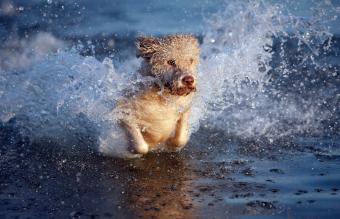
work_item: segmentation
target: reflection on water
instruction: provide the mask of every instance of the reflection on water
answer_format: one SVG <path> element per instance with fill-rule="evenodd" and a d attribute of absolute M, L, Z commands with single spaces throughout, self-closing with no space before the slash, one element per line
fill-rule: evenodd
<path fill-rule="evenodd" d="M 108 158 L 90 154 L 87 157 L 67 154 L 57 149 L 55 145 L 49 145 L 45 147 L 38 145 L 30 146 L 24 141 L 10 143 L 9 138 L 21 139 L 9 130 L 4 130 L 9 136 L 0 135 L 0 142 L 7 144 L 0 148 L 1 155 L 0 160 L 0 217 L 4 216 L 2 212 L 9 217 L 23 214 L 35 218 L 46 218 L 52 216 L 58 217 L 87 218 L 107 217 L 120 218 L 124 217 L 161 218 L 191 218 L 193 211 L 190 194 L 190 179 L 194 178 L 187 162 L 188 158 L 185 158 L 179 154 L 151 154 L 141 159 L 132 161 Z"/>
<path fill-rule="evenodd" d="M 192 213 L 193 205 L 190 194 L 192 192 L 190 182 L 193 174 L 189 168 L 185 158 L 178 154 L 174 154 L 170 156 L 167 154 L 153 154 L 140 161 L 133 162 L 132 166 L 130 166 L 130 170 L 133 174 L 133 180 L 127 184 L 127 194 L 126 199 L 129 204 L 128 204 L 137 215 L 146 218 L 192 218 Z"/>
<path fill-rule="evenodd" d="M 0 218 L 9 218 L 25 216 L 32 218 L 196 218 L 209 218 L 213 216 L 220 218 L 243 216 L 273 215 L 278 217 L 293 214 L 298 218 L 304 217 L 311 218 L 315 212 L 325 212 L 324 217 L 340 215 L 338 203 L 340 183 L 337 168 L 340 164 L 339 156 L 334 156 L 319 148 L 302 144 L 315 145 L 319 140 L 305 142 L 302 138 L 294 147 L 284 146 L 284 143 L 276 142 L 271 145 L 255 142 L 242 142 L 232 138 L 225 142 L 222 133 L 213 132 L 213 130 L 202 129 L 192 136 L 192 143 L 179 154 L 150 154 L 138 160 L 125 160 L 108 158 L 89 153 L 85 157 L 62 152 L 57 145 L 29 145 L 26 139 L 22 139 L 19 133 L 0 125 Z M 203 140 L 210 143 L 204 145 Z"/>

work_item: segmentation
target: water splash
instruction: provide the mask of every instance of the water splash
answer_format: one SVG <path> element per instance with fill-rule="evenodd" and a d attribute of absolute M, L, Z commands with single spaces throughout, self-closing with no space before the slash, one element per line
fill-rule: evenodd
<path fill-rule="evenodd" d="M 205 30 L 203 34 L 202 57 L 199 75 L 199 92 L 195 100 L 192 116 L 192 132 L 196 132 L 201 125 L 221 130 L 229 135 L 244 138 L 262 138 L 273 139 L 307 133 L 311 135 L 333 133 L 339 128 L 339 124 L 330 122 L 338 119 L 337 98 L 338 87 L 335 83 L 338 75 L 335 67 L 322 60 L 331 47 L 331 35 L 325 22 L 330 13 L 320 9 L 314 16 L 307 19 L 293 16 L 285 6 L 278 4 L 267 4 L 261 1 L 253 3 L 227 3 L 225 8 L 207 20 Z M 111 60 L 106 57 L 102 62 L 92 57 L 82 57 L 76 49 L 62 51 L 37 59 L 23 66 L 8 68 L 0 73 L 0 117 L 3 122 L 23 120 L 23 135 L 38 138 L 54 138 L 61 144 L 73 145 L 85 137 L 94 141 L 105 133 L 114 132 L 118 116 L 114 111 L 117 101 L 127 89 L 131 89 L 135 84 L 144 80 L 136 75 L 140 61 L 134 57 L 114 66 Z M 111 144 L 114 139 L 106 138 L 98 144 Z M 316 4 L 315 9 L 333 7 L 326 4 L 322 6 Z M 12 56 L 19 61 L 21 56 Z"/>
<path fill-rule="evenodd" d="M 314 92 L 307 84 L 314 79 L 310 76 L 311 73 L 323 74 L 317 70 L 327 67 L 329 76 L 328 80 L 333 80 L 332 74 L 337 70 L 328 68 L 328 63 L 320 63 L 319 57 L 330 49 L 332 35 L 328 29 L 326 15 L 330 16 L 332 10 L 327 11 L 332 6 L 316 4 L 315 8 L 319 13 L 307 19 L 294 16 L 287 11 L 287 5 L 273 4 L 265 4 L 261 1 L 250 3 L 229 3 L 225 9 L 208 19 L 202 47 L 203 53 L 200 74 L 200 94 L 196 111 L 196 120 L 199 116 L 203 120 L 205 125 L 223 130 L 227 133 L 245 138 L 254 138 L 265 137 L 272 140 L 277 138 L 306 133 L 312 134 L 325 134 L 330 127 L 324 127 L 324 122 L 335 118 L 337 114 L 335 107 L 336 101 L 336 90 L 330 95 L 332 111 L 322 107 L 325 94 L 321 81 L 314 81 Z M 299 85 L 293 94 L 283 86 L 283 82 Z M 290 43 L 294 44 L 290 48 L 286 45 Z M 199 123 L 193 122 L 197 128 Z M 320 74 L 314 78 L 321 78 Z M 290 51 L 296 51 L 292 55 Z"/>

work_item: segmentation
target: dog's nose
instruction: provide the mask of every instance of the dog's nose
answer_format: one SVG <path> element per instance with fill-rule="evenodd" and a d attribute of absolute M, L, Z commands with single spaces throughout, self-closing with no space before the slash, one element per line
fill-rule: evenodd
<path fill-rule="evenodd" d="M 193 85 L 194 84 L 194 80 L 195 80 L 193 76 L 188 75 L 184 77 L 183 76 L 182 82 L 184 85 L 189 86 Z"/>

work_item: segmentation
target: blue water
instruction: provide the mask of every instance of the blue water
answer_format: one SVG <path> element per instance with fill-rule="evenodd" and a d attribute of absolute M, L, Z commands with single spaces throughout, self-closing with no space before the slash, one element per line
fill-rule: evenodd
<path fill-rule="evenodd" d="M 108 35 L 117 34 L 121 35 L 134 33 L 153 34 L 165 34 L 183 32 L 201 34 L 204 30 L 204 19 L 217 11 L 221 10 L 225 5 L 225 1 L 221 0 L 200 0 L 194 1 L 186 0 L 164 1 L 159 0 L 145 1 L 135 1 L 131 0 L 125 1 L 108 0 L 90 1 L 63 1 L 59 0 L 55 1 L 44 0 L 40 1 L 22 0 L 12 1 L 4 0 L 2 4 L 12 4 L 17 15 L 9 16 L 3 16 L 4 22 L 6 26 L 11 23 L 18 28 L 20 32 L 25 30 L 48 31 L 61 37 L 88 36 Z M 298 17 L 308 18 L 314 14 L 311 8 L 318 4 L 319 1 L 311 1 L 305 0 L 297 2 L 290 1 L 285 2 L 285 9 L 288 11 L 282 11 L 283 14 L 291 14 Z M 340 18 L 337 18 L 329 23 L 332 33 L 340 33 L 340 29 L 338 23 Z M 329 1 L 337 11 L 339 9 L 340 1 Z M 268 5 L 279 3 L 281 1 L 263 1 L 263 3 Z M 329 10 L 327 7 L 323 10 Z"/>
<path fill-rule="evenodd" d="M 213 1 L 174 1 L 170 2 L 158 1 L 98 1 L 10 1 L 6 0 L 1 3 L 0 36 L 3 42 L 0 53 L 3 58 L 0 63 L 4 73 L 3 86 L 9 81 L 18 84 L 10 72 L 15 71 L 30 70 L 17 80 L 23 83 L 42 76 L 44 67 L 50 71 L 60 71 L 61 65 L 53 64 L 63 57 L 69 62 L 67 66 L 78 65 L 79 71 L 88 71 L 82 62 L 91 62 L 92 68 L 106 68 L 100 62 L 107 58 L 105 62 L 112 60 L 114 66 L 107 72 L 103 71 L 101 75 L 90 69 L 88 73 L 89 78 L 81 79 L 81 75 L 73 75 L 77 80 L 89 80 L 85 86 L 97 86 L 94 77 L 102 78 L 113 77 L 112 74 L 126 75 L 136 71 L 138 67 L 138 60 L 134 59 L 134 38 L 139 35 L 154 35 L 176 33 L 193 33 L 202 40 L 202 57 L 200 75 L 204 82 L 209 73 L 214 76 L 210 84 L 202 82 L 197 108 L 203 108 L 202 113 L 197 109 L 193 123 L 197 129 L 201 121 L 209 116 L 214 121 L 206 124 L 220 127 L 232 135 L 251 137 L 265 136 L 270 139 L 293 134 L 328 135 L 337 135 L 339 131 L 339 109 L 338 105 L 339 81 L 339 17 L 340 5 L 338 1 L 287 1 L 283 3 L 276 1 L 235 2 Z M 28 92 L 26 89 L 12 91 L 0 86 L 0 90 L 7 102 L 1 116 L 3 121 L 9 120 L 13 115 L 18 113 L 17 104 L 23 110 L 25 103 L 16 102 L 15 98 Z M 84 101 L 84 90 L 77 93 L 63 90 L 55 101 L 47 103 L 59 109 L 60 104 L 68 101 L 69 96 L 75 96 L 82 100 L 76 104 L 89 108 L 95 105 L 93 99 Z M 36 86 L 50 86 L 60 90 L 60 86 L 53 82 L 53 77 Z M 36 97 L 21 96 L 22 102 L 39 102 Z M 108 84 L 105 89 L 113 93 L 118 92 Z M 84 61 L 75 57 L 79 54 L 88 57 Z M 109 101 L 110 96 L 102 96 L 101 102 Z M 51 57 L 44 62 L 47 54 L 56 54 L 55 58 Z M 79 74 L 70 69 L 65 69 L 72 74 Z M 97 92 L 104 92 L 103 88 L 98 88 Z M 66 54 L 57 54 L 66 49 Z M 60 83 L 65 83 L 65 79 L 60 78 Z M 118 81 L 115 86 L 126 82 Z M 113 109 L 106 108 L 107 112 Z M 99 62 L 91 59 L 96 58 Z"/>
<path fill-rule="evenodd" d="M 141 61 L 135 57 L 134 38 L 139 35 L 161 35 L 177 33 L 192 33 L 200 39 L 202 52 L 199 73 L 199 87 L 192 114 L 192 138 L 185 158 L 177 157 L 182 164 L 191 159 L 198 171 L 205 170 L 204 162 L 214 165 L 241 158 L 249 161 L 249 165 L 256 174 L 254 178 L 239 173 L 243 167 L 228 166 L 235 172 L 225 184 L 243 181 L 271 185 L 266 179 L 270 177 L 278 181 L 272 184 L 283 192 L 268 196 L 268 200 L 277 200 L 283 207 L 283 215 L 289 215 L 292 208 L 292 216 L 309 218 L 313 214 L 330 217 L 339 215 L 337 208 L 339 180 L 335 170 L 339 164 L 340 146 L 340 1 L 239 1 L 205 0 L 146 1 L 86 0 L 65 1 L 49 0 L 0 0 L 0 163 L 3 167 L 0 182 L 10 179 L 21 182 L 8 168 L 25 154 L 34 154 L 21 162 L 35 163 L 35 156 L 41 157 L 34 173 L 27 173 L 35 178 L 40 177 L 40 167 L 45 161 L 35 147 L 21 154 L 21 145 L 27 146 L 38 138 L 38 148 L 49 151 L 48 146 L 69 146 L 95 144 L 98 137 L 104 132 L 108 132 L 117 119 L 114 113 L 115 103 L 125 89 L 133 86 L 135 81 L 140 79 L 135 75 Z M 87 174 L 89 185 L 96 184 L 92 176 L 103 172 L 104 177 L 98 190 L 108 197 L 106 191 L 111 181 L 111 160 L 102 163 L 91 161 L 93 170 Z M 250 202 L 251 198 L 234 199 L 233 192 L 217 186 L 225 202 L 240 204 Z M 54 194 L 58 202 L 65 197 L 68 188 L 74 191 L 78 184 L 72 181 L 69 186 L 60 186 L 61 193 Z M 193 168 L 186 171 L 174 170 L 170 178 L 177 180 L 177 175 L 190 178 Z M 47 171 L 61 168 L 65 159 L 59 156 Z M 153 172 L 154 162 L 162 158 L 146 158 L 146 171 Z M 199 184 L 215 181 L 213 173 L 220 171 L 213 168 Z M 273 166 L 288 172 L 284 176 L 267 170 Z M 267 200 L 256 189 L 247 188 L 255 194 L 253 198 Z M 292 194 L 302 187 L 310 192 L 303 196 Z M 78 172 L 69 164 L 65 171 L 74 175 Z M 97 195 L 84 192 L 84 196 L 98 201 Z M 54 175 L 62 182 L 66 182 L 62 172 Z M 235 215 L 259 215 L 248 209 L 247 213 L 239 213 Z M 71 214 L 56 204 L 63 216 Z M 50 189 L 54 182 L 41 180 Z M 161 167 L 162 177 L 167 178 L 165 167 Z M 12 171 L 21 173 L 27 171 L 17 167 Z M 22 195 L 31 187 L 24 185 Z M 20 146 L 18 151 L 13 151 L 13 145 Z M 79 202 L 76 197 L 69 206 Z M 111 203 L 107 202 L 103 208 L 108 209 Z M 42 192 L 42 200 L 49 196 Z M 89 206 L 84 200 L 80 205 Z M 106 168 L 102 172 L 94 169 Z M 92 208 L 104 203 L 100 201 Z M 16 190 L 16 184 L 9 188 Z M 320 214 L 328 209 L 330 213 Z M 319 195 L 318 188 L 324 189 Z M 81 166 L 82 161 L 74 161 Z M 145 180 L 140 176 L 135 177 L 140 180 Z M 317 200 L 315 207 L 311 201 Z M 155 187 L 162 191 L 162 186 Z M 136 165 L 144 165 L 142 161 Z"/>

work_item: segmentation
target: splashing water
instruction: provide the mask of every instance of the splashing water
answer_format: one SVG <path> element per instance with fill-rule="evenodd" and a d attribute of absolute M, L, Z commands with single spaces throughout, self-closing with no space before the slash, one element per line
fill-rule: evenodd
<path fill-rule="evenodd" d="M 322 63 L 317 60 L 321 53 L 325 53 L 330 47 L 332 35 L 325 24 L 331 18 L 324 18 L 335 11 L 331 5 L 318 5 L 316 9 L 327 8 L 323 11 L 319 10 L 315 16 L 308 19 L 295 17 L 287 12 L 283 16 L 284 6 L 277 4 L 266 6 L 262 1 L 248 4 L 240 3 L 228 4 L 224 10 L 216 14 L 208 20 L 202 47 L 203 51 L 200 74 L 201 91 L 197 106 L 196 113 L 201 115 L 205 125 L 223 130 L 227 133 L 245 138 L 253 138 L 264 137 L 271 139 L 306 133 L 313 134 L 325 134 L 326 130 L 322 126 L 325 121 L 335 119 L 336 115 L 336 96 L 337 88 L 327 94 L 323 91 L 324 87 L 320 81 L 316 81 L 310 74 L 320 74 L 315 76 L 322 78 L 321 74 L 328 73 L 330 77 L 326 80 L 333 80 L 336 74 L 334 69 L 330 69 L 327 63 Z M 282 88 L 283 81 L 293 84 L 298 82 L 298 86 L 294 94 Z M 297 44 L 296 59 L 292 58 L 288 52 L 295 49 L 284 47 L 293 41 Z M 328 110 L 323 107 L 326 94 L 330 100 Z M 329 72 L 315 72 L 326 67 Z M 309 88 L 307 83 L 313 83 L 314 89 Z"/>
<path fill-rule="evenodd" d="M 72 146 L 76 146 L 83 142 L 91 142 L 98 145 L 100 140 L 98 137 L 105 132 L 105 136 L 111 130 L 114 134 L 118 116 L 113 114 L 118 99 L 122 96 L 124 90 L 143 80 L 138 78 L 132 78 L 131 71 L 135 72 L 140 64 L 138 59 L 129 60 L 127 67 L 124 68 L 125 72 L 118 74 L 115 69 L 111 59 L 106 58 L 101 62 L 93 57 L 84 57 L 78 54 L 76 49 L 72 49 L 68 51 L 62 51 L 48 56 L 42 61 L 31 66 L 27 66 L 27 71 L 4 72 L 0 81 L 0 94 L 1 104 L 0 108 L 2 121 L 12 123 L 20 127 L 22 136 L 28 136 L 33 141 L 37 140 L 41 141 L 45 139 L 55 141 L 62 145 Z"/>
<path fill-rule="evenodd" d="M 326 81 L 336 81 L 337 74 L 333 67 L 320 62 L 318 58 L 325 54 L 331 46 L 331 35 L 325 23 L 330 12 L 318 11 L 315 16 L 308 19 L 292 16 L 282 5 L 276 4 L 267 5 L 262 2 L 253 3 L 231 3 L 226 5 L 225 9 L 208 19 L 203 37 L 202 56 L 199 74 L 199 91 L 194 104 L 191 122 L 193 133 L 202 125 L 222 130 L 228 134 L 246 138 L 256 138 L 263 137 L 271 139 L 306 133 L 314 135 L 336 132 L 339 127 L 337 123 L 328 124 L 338 118 L 336 94 L 338 90 L 336 84 L 327 84 L 329 88 L 324 92 L 325 78 L 318 75 L 322 69 L 327 68 L 322 74 L 327 74 Z M 135 75 L 140 63 L 135 57 L 114 67 L 110 59 L 106 58 L 101 62 L 92 57 L 82 57 L 76 50 L 72 49 L 51 54 L 38 62 L 37 58 L 28 63 L 25 70 L 2 70 L 0 77 L 0 117 L 3 122 L 14 121 L 23 121 L 22 135 L 41 139 L 45 138 L 57 140 L 61 144 L 73 145 L 85 138 L 97 141 L 96 137 L 109 132 L 114 132 L 118 116 L 114 113 L 115 105 L 125 89 L 131 89 L 135 83 L 145 80 Z M 296 58 L 292 61 L 289 51 L 294 49 L 288 47 L 290 43 L 294 44 Z M 104 144 L 111 144 L 110 139 L 105 139 Z M 323 8 L 334 8 L 326 4 Z M 327 98 L 327 104 L 323 102 Z M 309 88 L 312 83 L 313 89 Z"/>

